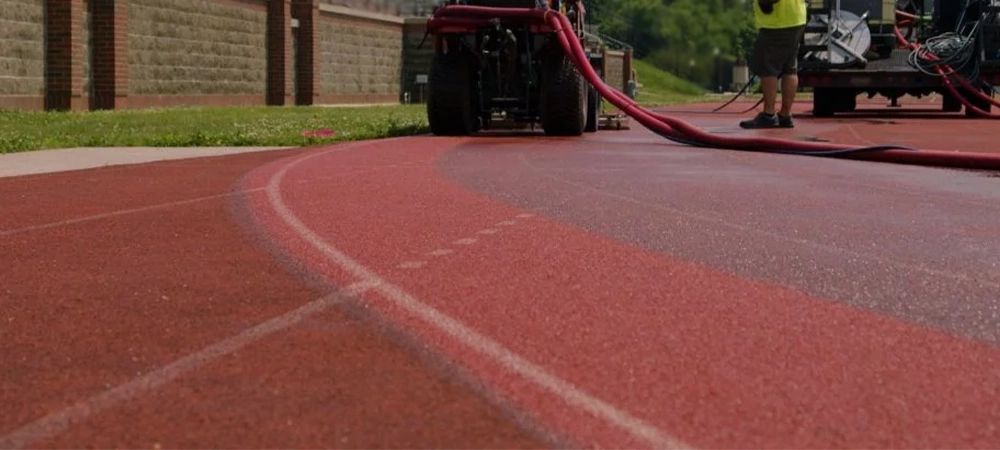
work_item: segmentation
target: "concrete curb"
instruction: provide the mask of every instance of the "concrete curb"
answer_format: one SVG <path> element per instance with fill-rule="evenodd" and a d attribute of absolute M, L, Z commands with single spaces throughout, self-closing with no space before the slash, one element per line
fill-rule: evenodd
<path fill-rule="evenodd" d="M 137 164 L 159 161 L 227 155 L 252 152 L 293 149 L 298 147 L 79 147 L 81 148 L 60 149 L 0 154 L 0 178 L 67 171 L 109 166 Z"/>

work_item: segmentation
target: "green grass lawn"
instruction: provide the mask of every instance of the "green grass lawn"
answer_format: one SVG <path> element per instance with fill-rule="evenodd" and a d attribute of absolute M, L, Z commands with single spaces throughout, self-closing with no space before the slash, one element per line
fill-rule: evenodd
<path fill-rule="evenodd" d="M 57 148 L 111 146 L 146 146 L 169 147 L 204 146 L 300 146 L 363 139 L 419 134 L 428 132 L 424 105 L 397 105 L 393 106 L 337 107 L 231 107 L 176 108 L 87 112 L 38 112 L 0 111 L 0 153 L 5 153 Z M 309 131 L 330 130 L 331 134 L 309 136 Z"/>
<path fill-rule="evenodd" d="M 710 92 L 700 86 L 662 70 L 643 60 L 634 60 L 633 65 L 635 69 L 639 85 L 635 100 L 640 105 L 647 108 L 652 108 L 699 102 L 724 102 L 729 99 L 732 95 L 724 95 Z M 609 102 L 604 102 L 604 111 L 607 113 L 617 112 L 617 108 Z"/>
<path fill-rule="evenodd" d="M 42 112 L 0 111 L 0 154 L 54 148 L 147 146 L 162 147 L 215 146 L 299 146 L 429 133 L 424 104 L 407 105 L 346 107 L 194 107 L 86 112 Z M 636 99 L 641 105 L 650 107 L 692 102 L 723 100 L 722 96 L 707 94 L 698 86 L 637 60 L 635 66 L 641 86 Z M 605 111 L 613 111 L 614 107 L 605 101 Z"/>
<path fill-rule="evenodd" d="M 636 59 L 633 64 L 640 86 L 637 90 L 636 102 L 645 107 L 657 107 L 705 100 L 707 96 L 706 90 L 699 86 L 665 71 L 663 71 L 644 61 Z"/>

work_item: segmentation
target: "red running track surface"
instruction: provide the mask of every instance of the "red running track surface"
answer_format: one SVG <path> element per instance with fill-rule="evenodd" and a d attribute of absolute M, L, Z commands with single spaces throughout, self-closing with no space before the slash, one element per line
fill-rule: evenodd
<path fill-rule="evenodd" d="M 165 163 L 1 180 L 5 209 L 0 248 L 13 262 L 3 274 L 5 323 L 1 337 L 6 381 L 18 388 L 3 390 L 0 440 L 43 446 L 254 446 L 533 447 L 554 445 L 740 447 L 997 447 L 1000 443 L 1000 317 L 997 313 L 1000 296 L 1000 179 L 977 173 L 883 164 L 682 148 L 640 129 L 569 139 L 487 137 L 464 140 L 423 137 L 316 149 Z M 844 124 L 804 121 L 790 134 L 844 136 Z M 733 133 L 735 116 L 691 116 L 706 128 Z"/>
<path fill-rule="evenodd" d="M 0 447 L 22 446 L 55 448 L 250 447 L 532 447 L 555 445 L 511 412 L 510 407 L 487 402 L 476 387 L 440 361 L 351 310 L 333 307 L 271 331 L 254 328 L 327 294 L 332 288 L 308 277 L 291 262 L 278 258 L 254 235 L 233 185 L 249 170 L 299 151 L 250 154 L 1 179 L 0 252 L 5 263 L 0 275 L 0 374 Z"/>

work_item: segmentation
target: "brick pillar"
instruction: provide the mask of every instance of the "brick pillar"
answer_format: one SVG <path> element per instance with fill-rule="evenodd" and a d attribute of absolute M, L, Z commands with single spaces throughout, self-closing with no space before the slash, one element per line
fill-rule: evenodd
<path fill-rule="evenodd" d="M 319 2 L 315 0 L 292 0 L 293 15 L 298 21 L 298 28 L 294 31 L 298 33 L 298 44 L 296 66 L 296 95 L 295 104 L 300 105 L 312 105 L 316 103 L 320 94 L 319 61 L 319 37 L 320 33 L 319 22 Z"/>
<path fill-rule="evenodd" d="M 83 0 L 45 0 L 45 38 L 47 42 L 45 52 L 45 109 L 50 110 L 78 110 L 87 108 L 82 98 L 83 78 L 83 64 L 82 21 L 84 10 Z"/>
<path fill-rule="evenodd" d="M 91 17 L 92 59 L 93 105 L 94 109 L 115 109 L 124 107 L 128 91 L 128 21 L 127 0 L 92 0 Z"/>
<path fill-rule="evenodd" d="M 629 83 L 631 79 L 631 75 L 633 68 L 633 53 L 632 49 L 626 49 L 623 56 L 622 61 L 623 78 L 622 83 L 623 89 L 628 89 Z"/>
<path fill-rule="evenodd" d="M 283 105 L 292 103 L 293 99 L 291 98 L 292 86 L 291 66 L 292 62 L 291 17 L 291 0 L 268 0 L 267 11 L 267 83 L 266 104 L 271 105 Z"/>

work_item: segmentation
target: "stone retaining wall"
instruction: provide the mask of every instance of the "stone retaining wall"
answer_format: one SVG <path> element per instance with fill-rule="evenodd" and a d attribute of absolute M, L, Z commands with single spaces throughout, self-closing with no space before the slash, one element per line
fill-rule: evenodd
<path fill-rule="evenodd" d="M 408 98 L 413 102 L 426 101 L 426 86 L 417 83 L 418 76 L 429 72 L 433 43 L 429 38 L 420 49 L 427 17 L 405 19 L 399 15 L 401 3 L 387 0 L 0 0 L 0 109 L 90 110 L 190 105 L 298 105 L 341 103 L 398 103 Z M 613 52 L 608 54 L 607 78 L 616 88 L 623 89 L 628 56 Z"/>
<path fill-rule="evenodd" d="M 129 97 L 155 96 L 247 96 L 263 99 L 266 93 L 267 65 L 266 39 L 267 25 L 267 11 L 264 0 L 240 2 L 221 2 L 198 0 L 130 0 L 128 4 L 128 41 Z"/>
<path fill-rule="evenodd" d="M 42 108 L 45 88 L 45 54 L 44 41 L 45 37 L 44 10 L 40 0 L 0 0 L 0 108 Z"/>
<path fill-rule="evenodd" d="M 324 4 L 319 9 L 319 82 L 320 88 L 319 103 L 349 103 L 353 102 L 374 103 L 397 102 L 400 94 L 400 79 L 403 61 L 403 21 L 400 17 L 374 13 L 361 14 L 355 10 Z"/>

